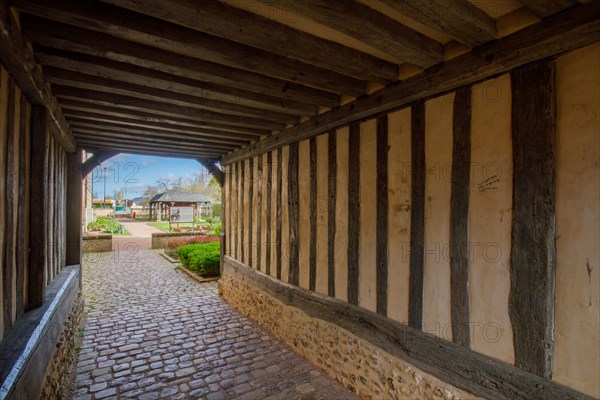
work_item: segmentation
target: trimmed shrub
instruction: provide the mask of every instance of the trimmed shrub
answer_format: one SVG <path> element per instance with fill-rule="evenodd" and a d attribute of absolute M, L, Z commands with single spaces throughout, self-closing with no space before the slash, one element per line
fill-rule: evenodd
<path fill-rule="evenodd" d="M 187 269 L 200 275 L 210 277 L 219 275 L 220 271 L 220 242 L 208 242 L 210 243 L 196 244 L 191 244 L 180 247 L 177 251 L 180 260 Z"/>

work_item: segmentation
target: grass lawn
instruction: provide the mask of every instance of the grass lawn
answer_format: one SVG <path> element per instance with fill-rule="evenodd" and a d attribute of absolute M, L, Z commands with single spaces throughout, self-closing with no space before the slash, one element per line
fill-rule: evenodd
<path fill-rule="evenodd" d="M 147 222 L 147 225 L 154 227 L 165 232 L 169 232 L 169 223 L 167 222 L 159 222 L 153 221 L 155 222 Z M 175 228 L 178 226 L 184 228 L 182 227 L 187 227 L 191 228 L 193 224 L 191 223 L 178 223 L 180 224 L 173 223 L 171 227 Z M 210 229 L 209 225 L 205 223 L 203 224 L 204 228 L 201 228 L 201 226 L 199 223 L 195 223 L 194 226 L 194 230 L 197 231 L 201 229 L 206 230 L 206 229 Z"/>

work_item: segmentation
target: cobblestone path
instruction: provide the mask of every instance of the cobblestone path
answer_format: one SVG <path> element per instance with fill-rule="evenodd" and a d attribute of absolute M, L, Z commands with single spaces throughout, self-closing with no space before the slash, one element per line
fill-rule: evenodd
<path fill-rule="evenodd" d="M 190 279 L 157 254 L 147 249 L 137 252 L 85 254 L 83 269 L 83 288 L 87 314 L 84 336 L 79 355 L 75 388 L 75 400 L 120 399 L 286 399 L 355 399 L 355 396 L 239 313 L 218 296 L 215 283 L 200 284 Z"/>

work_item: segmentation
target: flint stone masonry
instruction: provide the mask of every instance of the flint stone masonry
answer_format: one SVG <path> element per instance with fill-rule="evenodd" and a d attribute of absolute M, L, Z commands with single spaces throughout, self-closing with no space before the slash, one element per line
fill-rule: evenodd
<path fill-rule="evenodd" d="M 123 399 L 270 399 L 333 399 L 337 400 L 356 399 L 356 396 L 238 312 L 217 295 L 217 283 L 200 284 L 174 269 L 173 265 L 153 251 L 144 250 L 125 254 L 98 253 L 84 257 L 83 272 L 83 292 L 86 302 L 87 321 L 78 361 L 74 400 Z"/>
<path fill-rule="evenodd" d="M 324 370 L 332 377 L 364 399 L 422 400 L 473 400 L 477 397 L 452 386 L 393 356 L 357 337 L 350 332 L 335 325 L 307 315 L 297 308 L 285 305 L 277 299 L 243 281 L 226 269 L 219 283 L 219 291 L 228 302 L 315 365 Z M 307 382 L 298 382 L 297 391 L 309 390 L 310 386 Z"/>

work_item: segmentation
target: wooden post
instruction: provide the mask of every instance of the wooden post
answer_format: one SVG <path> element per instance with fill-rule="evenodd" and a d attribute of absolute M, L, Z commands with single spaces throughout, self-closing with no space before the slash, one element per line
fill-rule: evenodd
<path fill-rule="evenodd" d="M 360 171 L 359 166 L 360 162 L 359 158 L 360 148 L 360 123 L 354 123 L 350 125 L 349 158 L 348 187 L 348 256 L 348 303 L 358 305 L 359 277 L 359 248 L 360 226 Z"/>
<path fill-rule="evenodd" d="M 66 211 L 67 227 L 66 237 L 67 245 L 67 250 L 66 265 L 81 265 L 81 255 L 82 215 L 82 166 L 81 153 L 78 149 L 75 153 L 68 155 L 68 165 L 67 172 L 68 178 L 66 186 L 67 194 L 67 207 Z M 57 190 L 65 190 L 65 188 L 58 187 Z"/>
<path fill-rule="evenodd" d="M 30 160 L 29 201 L 29 271 L 27 275 L 27 311 L 41 306 L 44 302 L 44 271 L 46 267 L 46 256 L 45 245 L 47 240 L 46 221 L 46 193 L 48 189 L 48 175 L 44 166 L 44 155 L 46 151 L 46 108 L 34 105 L 31 110 L 31 156 Z"/>

